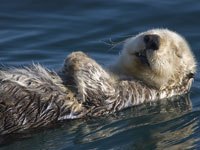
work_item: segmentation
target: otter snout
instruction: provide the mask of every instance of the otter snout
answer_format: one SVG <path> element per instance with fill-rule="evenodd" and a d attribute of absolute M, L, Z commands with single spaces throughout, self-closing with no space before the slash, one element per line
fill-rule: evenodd
<path fill-rule="evenodd" d="M 143 39 L 144 40 L 146 49 L 158 50 L 160 45 L 160 37 L 158 35 L 154 34 L 148 34 L 150 35 L 145 35 Z"/>

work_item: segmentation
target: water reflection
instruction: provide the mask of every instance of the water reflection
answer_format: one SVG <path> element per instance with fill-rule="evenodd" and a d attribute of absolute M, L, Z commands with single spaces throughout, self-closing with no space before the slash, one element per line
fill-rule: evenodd
<path fill-rule="evenodd" d="M 60 127 L 35 133 L 31 133 L 23 135 L 19 135 L 13 139 L 12 143 L 2 146 L 1 149 L 8 149 L 14 147 L 17 149 L 31 149 L 42 149 L 61 149 L 59 148 L 68 149 L 112 149 L 110 148 L 119 149 L 159 149 L 170 148 L 168 149 L 190 148 L 194 147 L 197 142 L 195 135 L 199 129 L 199 116 L 200 112 L 193 112 L 189 95 L 185 95 L 183 96 L 175 97 L 161 101 L 152 103 L 148 103 L 140 106 L 130 108 L 112 115 L 106 116 L 99 118 L 92 118 L 85 120 L 80 120 L 68 121 Z M 23 136 L 23 139 L 19 138 Z"/>
<path fill-rule="evenodd" d="M 198 122 L 198 118 L 195 113 L 191 112 L 192 107 L 191 102 L 188 95 L 179 97 L 175 97 L 158 102 L 154 103 L 149 103 L 145 105 L 138 106 L 116 114 L 107 118 L 102 118 L 98 125 L 94 127 L 92 123 L 87 123 L 87 125 L 82 127 L 82 134 L 75 138 L 75 143 L 82 144 L 88 148 L 95 148 L 95 145 L 101 145 L 101 148 L 113 148 L 114 145 L 117 150 L 119 146 L 125 148 L 132 148 L 149 149 L 154 148 L 162 149 L 167 147 L 176 148 L 184 146 L 185 147 L 191 147 L 195 144 L 195 140 L 191 137 L 194 133 L 197 127 Z M 94 147 L 90 146 L 93 145 Z"/>

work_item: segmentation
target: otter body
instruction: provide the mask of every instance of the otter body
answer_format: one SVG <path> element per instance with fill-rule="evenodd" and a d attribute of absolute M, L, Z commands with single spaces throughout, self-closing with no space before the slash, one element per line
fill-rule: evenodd
<path fill-rule="evenodd" d="M 49 124 L 60 120 L 77 118 L 81 117 L 84 113 L 80 105 L 77 101 L 74 94 L 70 89 L 65 87 L 61 78 L 55 73 L 48 70 L 44 68 L 39 65 L 35 65 L 29 68 L 9 68 L 0 71 L 0 133 L 4 134 L 12 132 L 18 132 L 25 129 L 45 126 Z"/>
<path fill-rule="evenodd" d="M 0 72 L 0 134 L 4 134 L 21 131 L 32 128 L 44 127 L 63 120 L 81 118 L 89 116 L 98 116 L 113 113 L 122 109 L 147 102 L 170 97 L 187 93 L 190 89 L 195 71 L 195 60 L 189 48 L 183 39 L 178 35 L 173 32 L 159 29 L 142 33 L 135 37 L 127 40 L 120 56 L 118 60 L 108 69 L 104 69 L 97 63 L 82 52 L 77 52 L 70 54 L 66 59 L 62 71 L 58 74 L 46 69 L 38 64 L 31 67 L 17 68 L 3 68 Z M 159 40 L 164 40 L 163 36 L 163 32 L 169 36 L 174 34 L 181 39 L 170 39 L 167 43 Z M 170 44 L 174 46 L 177 41 L 181 46 L 182 50 L 177 49 L 173 52 L 168 52 Z M 164 62 L 168 68 L 174 67 L 168 75 L 166 80 L 162 75 L 170 69 L 164 68 Z M 160 59 L 159 56 L 164 57 L 167 52 L 173 59 Z M 158 35 L 153 38 L 146 35 Z M 162 44 L 163 42 L 168 48 L 164 47 Z M 156 64 L 159 68 L 154 68 Z M 163 48 L 166 52 L 162 52 Z"/>

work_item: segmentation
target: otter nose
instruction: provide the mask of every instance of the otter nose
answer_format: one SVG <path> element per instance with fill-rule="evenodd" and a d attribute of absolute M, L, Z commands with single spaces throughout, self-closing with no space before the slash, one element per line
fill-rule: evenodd
<path fill-rule="evenodd" d="M 160 41 L 160 37 L 158 35 L 152 34 L 150 35 L 145 35 L 144 37 L 144 41 L 146 45 L 146 49 L 158 50 L 159 49 Z"/>

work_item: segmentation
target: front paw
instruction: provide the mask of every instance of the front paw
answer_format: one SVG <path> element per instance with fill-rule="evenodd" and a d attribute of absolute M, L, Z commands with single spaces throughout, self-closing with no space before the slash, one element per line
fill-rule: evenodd
<path fill-rule="evenodd" d="M 84 53 L 80 51 L 76 51 L 78 52 L 74 52 L 67 56 L 67 58 L 65 60 L 64 65 L 64 69 L 67 70 L 69 71 L 67 72 L 72 72 L 77 71 L 82 69 L 80 68 L 84 68 L 85 65 L 88 61 L 88 56 Z"/>

